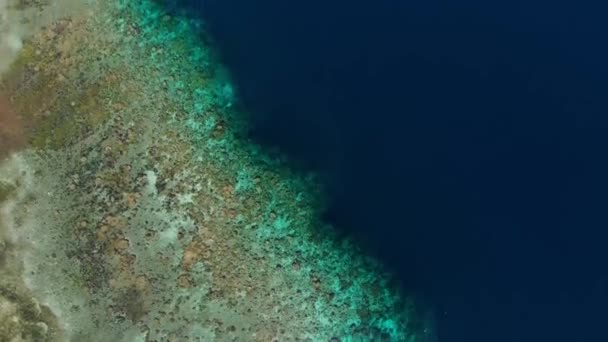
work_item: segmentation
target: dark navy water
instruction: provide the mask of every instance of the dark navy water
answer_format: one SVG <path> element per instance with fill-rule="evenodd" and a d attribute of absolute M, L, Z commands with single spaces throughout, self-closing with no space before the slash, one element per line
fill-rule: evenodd
<path fill-rule="evenodd" d="M 330 206 L 325 217 L 345 234 L 357 237 L 370 253 L 378 255 L 400 277 L 405 290 L 418 295 L 435 314 L 439 341 L 608 341 L 608 251 L 608 24 L 605 6 L 589 2 L 505 1 L 290 0 L 212 0 L 184 3 L 193 15 L 202 15 L 225 62 L 233 74 L 243 105 L 252 116 L 252 137 L 269 147 L 277 147 L 291 156 L 296 166 L 323 174 L 329 190 Z"/>

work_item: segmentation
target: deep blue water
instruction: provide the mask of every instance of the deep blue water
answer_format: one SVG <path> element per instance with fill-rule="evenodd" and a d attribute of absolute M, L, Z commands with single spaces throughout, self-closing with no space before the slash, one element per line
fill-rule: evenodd
<path fill-rule="evenodd" d="M 416 293 L 435 311 L 439 341 L 608 341 L 608 251 L 608 24 L 605 6 L 583 2 L 503 1 L 291 0 L 209 0 L 184 3 L 193 15 L 203 15 L 226 64 L 233 73 L 243 104 L 251 114 L 254 138 L 266 145 L 278 147 L 305 168 L 324 174 L 329 189 L 330 207 L 325 217 L 345 233 L 359 238 L 366 247 L 394 269 L 407 291 Z"/>

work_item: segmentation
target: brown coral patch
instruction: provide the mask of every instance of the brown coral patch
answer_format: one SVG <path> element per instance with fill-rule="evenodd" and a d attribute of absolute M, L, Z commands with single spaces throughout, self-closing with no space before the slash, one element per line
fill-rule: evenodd
<path fill-rule="evenodd" d="M 9 100 L 4 96 L 0 94 L 0 161 L 6 157 L 11 153 L 23 147 L 26 143 L 25 130 L 22 121 L 17 115 L 15 111 L 11 108 Z"/>

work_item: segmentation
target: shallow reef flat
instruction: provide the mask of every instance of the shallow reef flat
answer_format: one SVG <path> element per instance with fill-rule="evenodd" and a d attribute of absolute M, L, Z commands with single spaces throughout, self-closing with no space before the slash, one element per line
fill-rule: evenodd
<path fill-rule="evenodd" d="M 14 10 L 31 26 L 0 82 L 0 134 L 4 148 L 0 170 L 0 342 L 33 341 L 423 341 L 422 326 L 412 300 L 390 286 L 390 277 L 376 261 L 364 255 L 353 242 L 335 237 L 330 229 L 319 220 L 323 193 L 315 177 L 291 169 L 283 159 L 266 152 L 245 138 L 246 116 L 239 111 L 228 72 L 224 70 L 204 37 L 204 23 L 178 15 L 169 16 L 154 1 L 19 1 Z"/>

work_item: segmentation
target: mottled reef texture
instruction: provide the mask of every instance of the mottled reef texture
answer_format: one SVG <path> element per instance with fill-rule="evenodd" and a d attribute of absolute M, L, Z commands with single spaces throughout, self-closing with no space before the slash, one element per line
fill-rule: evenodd
<path fill-rule="evenodd" d="M 10 153 L 15 151 L 24 146 L 27 140 L 21 119 L 11 107 L 8 100 L 4 97 L 0 97 L 0 159 L 6 158 Z"/>
<path fill-rule="evenodd" d="M 244 116 L 232 109 L 233 91 L 225 72 L 199 38 L 200 23 L 166 15 L 150 1 L 89 1 L 84 7 L 71 4 L 61 16 L 62 0 L 51 5 L 39 2 L 20 2 L 28 11 L 35 3 L 39 21 L 52 6 L 52 18 L 32 31 L 0 83 L 0 137 L 9 143 L 0 146 L 0 341 L 422 341 L 421 328 L 411 301 L 392 290 L 380 265 L 361 254 L 351 242 L 336 240 L 319 221 L 320 194 L 314 178 L 294 173 L 285 164 L 243 139 Z"/>

